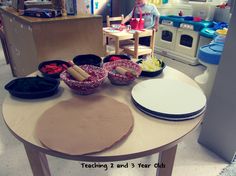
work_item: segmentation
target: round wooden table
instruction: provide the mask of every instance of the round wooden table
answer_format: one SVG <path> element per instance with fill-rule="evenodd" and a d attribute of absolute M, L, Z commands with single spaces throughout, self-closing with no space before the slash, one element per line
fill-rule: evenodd
<path fill-rule="evenodd" d="M 139 78 L 132 84 L 128 86 L 117 86 L 113 85 L 107 80 L 96 94 L 109 96 L 128 105 L 132 112 L 134 119 L 134 128 L 130 135 L 124 140 L 108 150 L 93 155 L 77 156 L 66 155 L 46 148 L 40 143 L 35 134 L 35 129 L 36 123 L 41 114 L 50 107 L 63 100 L 66 100 L 74 96 L 81 96 L 74 93 L 61 81 L 59 93 L 52 97 L 35 100 L 26 100 L 15 98 L 9 95 L 5 99 L 3 105 L 3 114 L 5 122 L 9 129 L 16 138 L 23 143 L 31 166 L 34 176 L 47 176 L 51 175 L 48 165 L 47 159 L 45 154 L 67 159 L 83 161 L 104 162 L 124 160 L 137 158 L 147 156 L 155 153 L 159 153 L 159 160 L 156 162 L 165 164 L 165 168 L 157 169 L 157 176 L 171 176 L 177 147 L 178 143 L 188 134 L 196 128 L 202 120 L 202 115 L 194 119 L 185 121 L 178 121 L 178 122 L 162 120 L 151 117 L 138 110 L 133 104 L 131 98 L 131 91 L 133 86 L 137 83 L 148 78 Z M 152 79 L 161 78 L 175 79 L 180 80 L 199 88 L 197 84 L 190 78 L 184 74 L 167 66 L 161 76 Z M 106 107 L 103 107 L 105 112 Z"/>

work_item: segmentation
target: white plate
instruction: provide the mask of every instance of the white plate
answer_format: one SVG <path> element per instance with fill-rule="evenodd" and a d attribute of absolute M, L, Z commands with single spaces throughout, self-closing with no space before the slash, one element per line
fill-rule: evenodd
<path fill-rule="evenodd" d="M 171 115 L 182 115 L 191 114 L 203 109 L 206 105 L 206 98 L 201 90 L 186 83 L 180 81 L 167 79 L 153 79 L 151 80 L 147 80 L 139 83 L 133 87 L 131 94 L 134 101 L 143 107 L 151 111 L 164 114 Z"/>

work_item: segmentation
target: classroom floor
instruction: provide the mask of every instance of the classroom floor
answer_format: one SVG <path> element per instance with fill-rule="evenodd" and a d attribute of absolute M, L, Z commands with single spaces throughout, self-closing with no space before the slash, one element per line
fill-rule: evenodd
<path fill-rule="evenodd" d="M 185 138 L 185 140 L 179 144 L 172 176 L 217 176 L 222 169 L 229 164 L 204 147 L 197 143 L 200 127 L 197 130 Z M 0 176 L 31 176 L 32 174 L 23 145 L 19 142 L 16 139 L 8 130 L 4 122 L 2 117 L 0 117 Z M 127 176 L 151 176 L 155 175 L 155 168 L 144 169 L 132 168 L 114 169 L 108 168 L 107 172 L 103 168 L 89 169 L 82 168 L 81 163 L 83 162 L 70 161 L 49 156 L 48 158 L 52 176 Z M 12 79 L 9 65 L 6 65 L 2 51 L 0 49 L 0 85 L 2 88 L 0 91 L 0 102 L 2 103 L 7 93 L 4 89 L 4 85 Z M 167 58 L 163 58 L 166 64 L 183 72 L 193 78 L 205 69 L 203 66 L 190 66 Z M 129 163 L 158 163 L 158 155 L 154 155 L 138 159 L 125 161 L 116 163 L 122 164 Z M 1 112 L 0 116 L 2 116 Z"/>

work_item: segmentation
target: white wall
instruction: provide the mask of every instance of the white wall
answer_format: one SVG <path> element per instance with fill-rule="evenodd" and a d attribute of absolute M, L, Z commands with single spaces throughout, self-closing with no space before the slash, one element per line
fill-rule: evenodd
<path fill-rule="evenodd" d="M 226 40 L 224 50 L 222 55 L 221 60 L 216 77 L 211 96 L 209 100 L 205 117 L 199 139 L 199 142 L 223 158 L 227 161 L 231 162 L 235 153 L 236 149 L 236 56 L 235 58 L 236 52 L 235 50 L 236 46 L 236 8 L 234 8 L 227 37 Z"/>

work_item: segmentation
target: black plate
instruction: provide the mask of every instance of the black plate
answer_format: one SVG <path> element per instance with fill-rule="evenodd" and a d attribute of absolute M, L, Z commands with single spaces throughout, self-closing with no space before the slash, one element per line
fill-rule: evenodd
<path fill-rule="evenodd" d="M 54 95 L 58 90 L 58 86 L 59 88 L 60 81 L 52 78 L 40 77 L 36 76 L 38 77 L 32 77 L 18 78 L 11 81 L 6 85 L 5 84 L 5 89 L 8 90 L 11 95 L 19 98 L 28 99 L 34 99 L 48 97 Z"/>
<path fill-rule="evenodd" d="M 110 62 L 110 60 L 113 56 L 116 57 L 120 57 L 122 59 L 132 60 L 131 59 L 129 56 L 125 55 L 117 55 L 113 54 L 115 55 L 110 55 L 106 56 L 103 60 L 103 63 Z"/>
<path fill-rule="evenodd" d="M 91 54 L 87 54 L 85 55 L 79 55 L 75 57 L 74 58 L 73 60 L 74 64 L 79 65 L 77 66 L 84 65 L 92 65 L 100 67 L 102 62 L 102 61 L 101 57 L 100 57 L 96 55 Z"/>
<path fill-rule="evenodd" d="M 162 61 L 161 65 L 161 69 L 153 72 L 149 71 L 142 71 L 140 75 L 141 76 L 150 77 L 154 77 L 160 75 L 163 71 L 163 70 L 165 67 L 166 66 L 164 62 L 162 60 L 161 63 Z M 136 62 L 139 64 L 142 63 L 143 60 L 140 60 Z"/>
<path fill-rule="evenodd" d="M 191 113 L 178 115 L 176 114 L 167 114 L 155 111 L 150 110 L 141 105 L 135 101 L 133 97 L 131 96 L 133 102 L 136 107 L 143 112 L 144 112 L 144 113 L 157 118 L 167 120 L 178 121 L 187 120 L 195 118 L 199 116 L 204 112 L 206 108 L 205 106 L 201 109 L 197 111 Z"/>
<path fill-rule="evenodd" d="M 71 65 L 67 62 L 62 60 L 51 60 L 49 61 L 45 61 L 39 64 L 38 69 L 42 74 L 43 76 L 52 78 L 56 78 L 56 79 L 60 78 L 60 73 L 62 72 L 51 74 L 45 73 L 40 70 L 46 65 L 52 64 L 53 63 L 57 63 L 55 64 L 60 65 L 64 64 L 69 67 Z"/>

